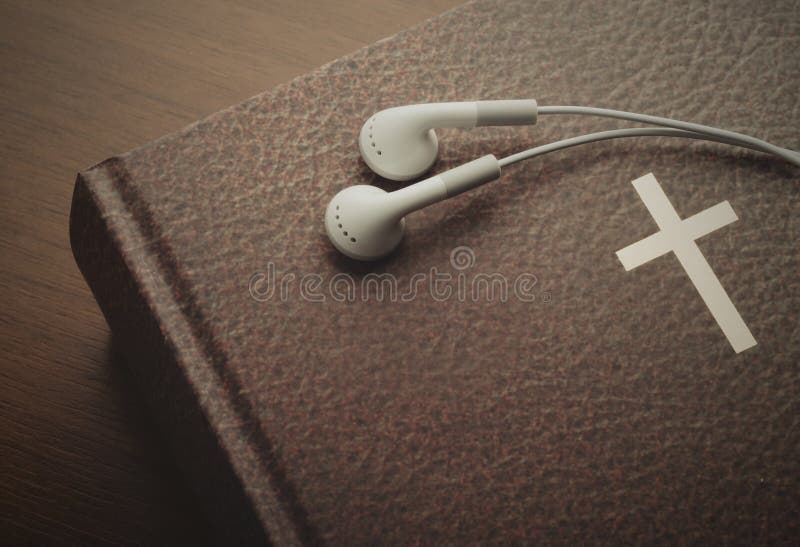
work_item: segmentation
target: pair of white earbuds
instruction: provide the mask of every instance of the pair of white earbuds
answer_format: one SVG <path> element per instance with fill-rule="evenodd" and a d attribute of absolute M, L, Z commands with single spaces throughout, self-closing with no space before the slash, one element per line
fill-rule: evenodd
<path fill-rule="evenodd" d="M 533 148 L 499 160 L 491 154 L 390 193 L 370 185 L 357 185 L 342 190 L 333 197 L 325 212 L 325 229 L 333 245 L 344 254 L 358 260 L 377 260 L 387 255 L 399 245 L 404 233 L 406 215 L 494 180 L 500 176 L 501 168 L 525 159 L 573 146 L 601 140 L 637 136 L 668 136 L 707 140 L 744 147 L 778 156 L 800 167 L 800 153 L 772 145 L 762 140 L 738 133 L 697 124 L 652 116 L 590 107 L 568 106 L 539 107 L 534 99 L 417 104 L 385 109 L 371 116 L 362 127 L 359 137 L 361 155 L 367 165 L 380 176 L 397 181 L 406 181 L 420 176 L 430 169 L 437 157 L 439 143 L 433 128 L 445 128 L 535 124 L 540 115 L 551 114 L 595 115 L 637 122 L 659 127 L 612 130 L 580 136 Z"/>

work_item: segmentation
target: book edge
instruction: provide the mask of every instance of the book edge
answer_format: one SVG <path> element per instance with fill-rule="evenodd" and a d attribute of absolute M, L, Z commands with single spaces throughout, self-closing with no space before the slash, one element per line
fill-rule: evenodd
<path fill-rule="evenodd" d="M 266 515 L 256 513 L 252 497 L 237 468 L 241 454 L 234 459 L 222 439 L 221 431 L 213 425 L 217 422 L 186 366 L 187 356 L 181 356 L 182 346 L 174 342 L 175 322 L 166 320 L 161 308 L 170 303 L 146 297 L 148 290 L 152 291 L 155 277 L 137 273 L 137 265 L 126 259 L 123 249 L 146 244 L 143 237 L 139 242 L 128 241 L 115 225 L 127 222 L 139 227 L 138 221 L 123 213 L 129 210 L 114 188 L 114 176 L 111 172 L 120 169 L 121 159 L 113 157 L 77 175 L 69 220 L 70 241 L 74 257 L 102 312 L 149 407 L 170 450 L 199 494 L 219 538 L 227 542 L 234 537 L 241 542 L 299 544 L 307 533 L 297 529 L 300 525 L 289 513 L 273 491 L 258 493 L 270 501 L 271 511 Z M 203 359 L 203 366 L 212 372 L 214 381 L 219 379 L 207 359 Z M 250 439 L 246 432 L 241 438 Z M 103 187 L 103 198 L 98 192 Z M 206 385 L 206 396 L 211 396 Z"/>

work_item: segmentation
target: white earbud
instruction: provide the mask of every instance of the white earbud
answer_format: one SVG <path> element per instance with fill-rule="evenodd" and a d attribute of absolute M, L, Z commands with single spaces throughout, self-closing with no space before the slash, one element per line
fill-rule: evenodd
<path fill-rule="evenodd" d="M 537 119 L 537 101 L 531 100 L 509 100 L 417 104 L 391 108 L 374 113 L 362 127 L 359 137 L 359 145 L 362 158 L 373 171 L 384 178 L 400 181 L 410 180 L 427 172 L 436 160 L 438 149 L 438 141 L 433 128 L 469 128 L 477 126 L 516 125 L 536 124 Z"/>
<path fill-rule="evenodd" d="M 500 164 L 493 155 L 488 155 L 391 193 L 370 185 L 358 185 L 347 188 L 336 194 L 328 205 L 325 215 L 325 226 L 327 234 L 335 247 L 349 257 L 360 260 L 376 260 L 385 256 L 395 249 L 402 239 L 405 226 L 403 217 L 407 214 L 494 180 L 500 176 Z"/>
<path fill-rule="evenodd" d="M 676 137 L 705 140 L 743 147 L 777 156 L 800 167 L 800 153 L 743 134 L 698 124 L 665 118 L 621 111 L 579 106 L 562 106 L 538 107 L 535 100 L 509 100 L 408 105 L 380 111 L 369 118 L 362 128 L 359 139 L 362 157 L 372 170 L 383 177 L 396 180 L 407 180 L 425 173 L 437 159 L 438 143 L 433 127 L 472 127 L 482 125 L 518 125 L 535 123 L 538 115 L 570 114 L 598 116 L 642 123 L 662 127 L 616 129 L 574 137 L 532 148 L 497 160 L 493 155 L 488 155 L 402 189 L 388 193 L 374 186 L 358 185 L 340 191 L 328 205 L 325 216 L 325 230 L 336 248 L 349 257 L 361 260 L 374 260 L 384 257 L 399 245 L 404 233 L 404 216 L 426 206 L 459 194 L 499 177 L 501 167 L 569 147 L 610 139 L 647 136 Z"/>

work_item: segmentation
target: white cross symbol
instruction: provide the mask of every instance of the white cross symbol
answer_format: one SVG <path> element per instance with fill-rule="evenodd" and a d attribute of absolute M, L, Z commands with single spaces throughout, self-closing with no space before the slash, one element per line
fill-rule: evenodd
<path fill-rule="evenodd" d="M 616 252 L 627 272 L 672 250 L 735 351 L 739 353 L 758 344 L 754 338 L 695 242 L 695 240 L 739 219 L 728 202 L 724 201 L 684 220 L 680 218 L 653 174 L 650 173 L 633 181 L 634 187 L 660 229 L 661 230 Z"/>

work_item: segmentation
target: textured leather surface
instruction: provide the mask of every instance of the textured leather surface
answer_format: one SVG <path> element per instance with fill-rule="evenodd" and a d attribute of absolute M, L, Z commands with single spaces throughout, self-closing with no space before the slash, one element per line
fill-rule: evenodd
<path fill-rule="evenodd" d="M 626 140 L 585 146 L 509 167 L 496 183 L 411 215 L 402 248 L 383 262 L 365 265 L 344 258 L 328 243 L 321 220 L 325 207 L 335 192 L 356 182 L 398 188 L 370 173 L 359 157 L 356 136 L 366 116 L 381 108 L 417 102 L 532 97 L 541 105 L 584 104 L 662 115 L 742 131 L 792 149 L 800 149 L 800 5 L 796 2 L 473 2 L 96 168 L 107 175 L 84 178 L 150 309 L 271 540 L 342 544 L 538 540 L 548 542 L 789 542 L 798 537 L 800 502 L 800 277 L 800 170 L 758 153 L 717 145 L 665 139 Z M 759 344 L 737 356 L 672 254 L 625 273 L 614 252 L 658 230 L 630 181 L 652 171 L 683 218 L 728 199 L 740 219 L 697 242 Z M 470 280 L 477 274 L 535 275 L 534 302 L 435 298 L 424 290 L 410 302 L 335 301 L 326 289 L 334 275 L 346 273 L 358 282 L 371 272 L 392 274 L 402 289 L 433 268 Z M 536 127 L 440 131 L 438 171 L 490 153 L 500 156 L 561 138 L 625 124 L 601 119 L 543 116 Z M 271 262 L 278 277 L 294 276 L 286 297 L 257 301 L 248 291 L 253 274 L 270 271 Z M 298 283 L 304 274 L 320 275 L 325 302 L 304 300 Z M 469 246 L 475 263 L 460 271 L 450 258 L 457 246 Z"/>

